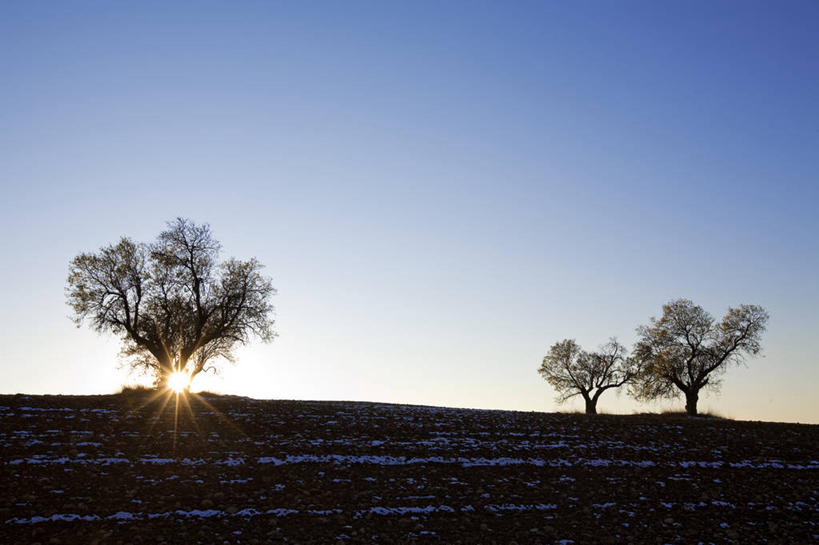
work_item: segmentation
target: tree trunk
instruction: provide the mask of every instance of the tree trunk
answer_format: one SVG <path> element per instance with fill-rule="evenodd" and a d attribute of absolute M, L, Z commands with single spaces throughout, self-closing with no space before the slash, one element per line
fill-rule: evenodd
<path fill-rule="evenodd" d="M 585 414 L 597 414 L 596 406 L 597 400 L 596 398 L 585 397 Z"/>
<path fill-rule="evenodd" d="M 163 368 L 155 375 L 154 386 L 159 389 L 167 389 L 170 375 L 172 373 L 172 369 L 167 368 Z"/>
<path fill-rule="evenodd" d="M 168 379 L 173 370 L 172 362 L 167 358 L 158 356 L 154 354 L 158 364 L 154 372 L 154 377 L 153 386 L 158 389 L 166 389 L 168 386 Z"/>
<path fill-rule="evenodd" d="M 158 373 L 155 380 L 155 386 L 160 389 L 165 390 L 170 388 L 169 380 L 171 376 L 176 370 L 173 363 L 167 362 L 169 363 L 161 363 Z"/>
<path fill-rule="evenodd" d="M 698 412 L 697 406 L 698 400 L 698 391 L 691 390 L 693 391 L 686 392 L 686 413 L 690 416 L 697 416 Z"/>
<path fill-rule="evenodd" d="M 191 385 L 194 379 L 199 373 L 203 371 L 203 366 L 197 365 L 193 367 L 193 368 L 190 375 L 188 385 L 188 389 L 190 389 L 190 385 Z"/>

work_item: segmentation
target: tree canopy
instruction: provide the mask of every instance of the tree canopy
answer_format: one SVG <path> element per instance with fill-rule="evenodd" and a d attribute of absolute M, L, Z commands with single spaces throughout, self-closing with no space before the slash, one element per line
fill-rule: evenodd
<path fill-rule="evenodd" d="M 146 371 L 159 383 L 164 383 L 173 372 L 186 372 L 191 380 L 202 371 L 215 371 L 220 360 L 233 361 L 233 350 L 255 336 L 266 343 L 274 338 L 271 298 L 275 293 L 271 280 L 261 274 L 262 265 L 254 258 L 244 261 L 232 258 L 219 262 L 220 243 L 213 238 L 209 225 L 198 225 L 189 219 L 177 218 L 151 243 L 138 243 L 126 237 L 93 253 L 80 253 L 70 263 L 66 291 L 67 301 L 74 313 L 73 318 L 77 326 L 87 323 L 98 332 L 110 332 L 120 337 L 123 343 L 122 352 L 132 367 Z"/>
<path fill-rule="evenodd" d="M 558 393 L 558 402 L 562 403 L 579 394 L 584 400 L 587 414 L 596 414 L 597 402 L 604 391 L 624 385 L 633 378 L 634 372 L 631 360 L 627 358 L 626 349 L 613 337 L 596 352 L 586 352 L 571 338 L 553 344 L 538 370 L 542 377 L 553 386 Z"/>
<path fill-rule="evenodd" d="M 663 397 L 674 397 L 682 393 L 686 396 L 686 412 L 696 416 L 699 393 L 705 387 L 718 388 L 720 376 L 729 365 L 742 362 L 746 356 L 759 354 L 761 337 L 770 316 L 762 306 L 744 304 L 730 309 L 721 321 L 717 321 L 700 306 L 687 299 L 677 299 L 663 306 L 663 316 L 659 319 L 651 318 L 650 323 L 638 328 L 638 339 L 633 352 L 639 367 L 638 376 L 632 387 L 632 394 L 639 399 L 653 399 Z"/>

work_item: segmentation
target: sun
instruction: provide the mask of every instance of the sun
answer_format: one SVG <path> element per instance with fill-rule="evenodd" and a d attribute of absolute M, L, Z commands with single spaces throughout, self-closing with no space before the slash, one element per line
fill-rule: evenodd
<path fill-rule="evenodd" d="M 178 394 L 184 392 L 190 384 L 190 379 L 187 373 L 180 371 L 174 371 L 168 378 L 168 388 Z"/>

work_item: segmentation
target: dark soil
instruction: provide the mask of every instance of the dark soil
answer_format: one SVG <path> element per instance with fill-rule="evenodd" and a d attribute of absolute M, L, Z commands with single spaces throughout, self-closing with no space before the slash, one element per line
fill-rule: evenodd
<path fill-rule="evenodd" d="M 264 401 L 211 395 L 183 397 L 176 417 L 174 398 L 166 405 L 140 392 L 113 396 L 0 396 L 0 442 L 2 446 L 0 543 L 72 544 L 77 543 L 462 543 L 466 544 L 709 543 L 819 543 L 819 426 L 735 421 L 677 416 L 595 416 L 471 410 L 345 402 Z"/>

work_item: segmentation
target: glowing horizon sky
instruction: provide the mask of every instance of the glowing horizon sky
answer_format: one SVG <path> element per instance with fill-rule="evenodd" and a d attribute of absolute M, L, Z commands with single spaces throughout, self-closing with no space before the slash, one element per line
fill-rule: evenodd
<path fill-rule="evenodd" d="M 688 297 L 719 319 L 732 304 L 759 303 L 771 313 L 762 356 L 727 372 L 721 394 L 702 397 L 699 407 L 736 418 L 819 423 L 819 281 L 819 101 L 819 5 L 810 2 L 570 3 L 224 3 L 115 5 L 81 2 L 52 5 L 21 2 L 0 5 L 0 174 L 1 194 L 0 340 L 4 349 L 0 370 L 4 393 L 112 393 L 131 380 L 118 366 L 117 340 L 73 327 L 63 292 L 70 258 L 127 236 L 149 242 L 177 215 L 210 224 L 227 257 L 258 257 L 274 281 L 278 339 L 241 349 L 237 365 L 194 386 L 262 398 L 361 400 L 542 411 L 581 409 L 579 401 L 560 406 L 536 370 L 550 345 L 567 337 L 592 350 L 613 335 L 630 347 L 636 330 L 673 298 Z M 605 413 L 683 408 L 684 400 L 645 405 L 607 391 L 597 407 Z"/>

